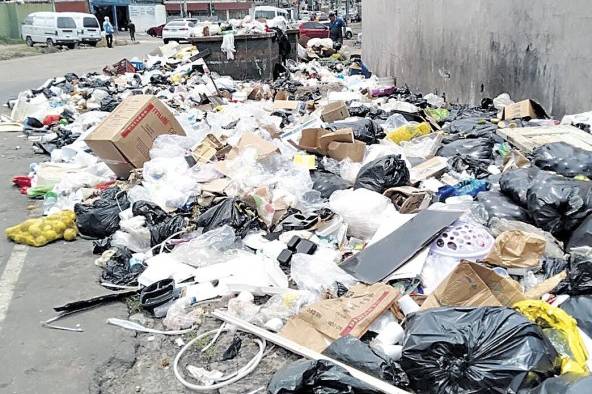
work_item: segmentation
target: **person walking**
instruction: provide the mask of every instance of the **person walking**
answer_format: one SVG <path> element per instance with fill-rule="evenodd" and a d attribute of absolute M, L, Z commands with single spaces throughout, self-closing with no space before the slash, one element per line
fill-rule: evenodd
<path fill-rule="evenodd" d="M 329 27 L 330 31 L 330 37 L 336 45 L 337 43 L 340 48 L 343 43 L 343 31 L 345 27 L 345 22 L 332 11 L 329 15 L 330 23 Z"/>
<path fill-rule="evenodd" d="M 127 25 L 129 30 L 130 38 L 133 41 L 135 41 L 135 36 L 136 28 L 134 23 L 130 20 L 129 20 Z"/>
<path fill-rule="evenodd" d="M 113 36 L 114 30 L 113 26 L 110 22 L 110 19 L 107 15 L 104 19 L 103 26 L 103 30 L 104 30 L 108 48 L 112 48 L 113 46 Z"/>

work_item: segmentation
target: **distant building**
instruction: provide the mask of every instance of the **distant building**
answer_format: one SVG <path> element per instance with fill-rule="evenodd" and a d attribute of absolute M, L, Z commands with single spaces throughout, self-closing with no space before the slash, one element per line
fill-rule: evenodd
<path fill-rule="evenodd" d="M 247 15 L 254 4 L 252 0 L 165 0 L 165 6 L 168 17 L 214 17 L 221 20 L 233 19 L 240 19 Z"/>

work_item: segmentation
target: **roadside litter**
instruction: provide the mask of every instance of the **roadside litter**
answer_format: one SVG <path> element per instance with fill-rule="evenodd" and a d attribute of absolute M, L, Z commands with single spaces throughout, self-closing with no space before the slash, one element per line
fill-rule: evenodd
<path fill-rule="evenodd" d="M 5 229 L 10 241 L 37 247 L 83 238 L 91 238 L 101 283 L 110 293 L 54 308 L 59 315 L 43 323 L 44 327 L 79 332 L 83 329 L 52 325 L 61 317 L 133 296 L 137 312 L 151 323 L 111 318 L 108 324 L 143 334 L 181 336 L 171 372 L 188 390 L 203 391 L 225 387 L 253 373 L 268 355 L 268 342 L 307 359 L 286 363 L 268 375 L 267 393 L 499 393 L 514 392 L 543 393 L 589 386 L 592 322 L 592 139 L 586 114 L 567 116 L 561 125 L 533 100 L 513 101 L 507 93 L 476 107 L 447 102 L 445 97 L 418 94 L 370 74 L 361 59 L 335 49 L 331 40 L 313 38 L 297 50 L 302 61 L 287 60 L 272 81 L 237 80 L 208 70 L 207 53 L 170 43 L 142 59 L 123 60 L 96 73 L 53 78 L 36 89 L 23 92 L 11 103 L 12 118 L 0 120 L 2 130 L 24 132 L 40 160 L 13 178 L 15 190 L 42 203 L 44 215 Z M 247 18 L 222 25 L 200 24 L 201 36 L 222 35 L 225 61 L 235 61 L 234 33 L 250 34 L 265 33 L 265 25 Z M 189 362 L 189 355 L 202 356 L 223 337 L 231 340 L 218 361 L 230 366 L 248 346 L 255 349 L 242 366 L 223 371 Z"/>

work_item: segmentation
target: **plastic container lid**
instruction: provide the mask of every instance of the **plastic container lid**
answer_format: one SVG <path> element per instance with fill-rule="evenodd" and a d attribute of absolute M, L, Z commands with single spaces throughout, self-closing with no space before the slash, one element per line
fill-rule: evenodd
<path fill-rule="evenodd" d="M 485 227 L 475 223 L 470 223 L 463 221 L 457 221 L 452 225 L 445 229 L 432 244 L 431 251 L 440 255 L 461 258 L 468 258 L 477 260 L 486 257 L 494 243 L 494 239 L 487 231 Z"/>

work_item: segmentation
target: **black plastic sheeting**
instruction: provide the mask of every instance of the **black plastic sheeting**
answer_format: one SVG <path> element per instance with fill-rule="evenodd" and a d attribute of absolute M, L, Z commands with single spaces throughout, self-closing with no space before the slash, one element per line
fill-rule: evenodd
<path fill-rule="evenodd" d="M 549 170 L 568 177 L 574 177 L 578 175 L 584 175 L 588 177 L 592 177 L 592 152 L 573 146 L 564 142 L 555 142 L 557 143 L 545 144 L 535 149 L 533 153 L 533 164 L 544 170 Z"/>
<path fill-rule="evenodd" d="M 592 376 L 587 376 L 583 377 L 575 374 L 566 374 L 548 379 L 541 384 L 533 389 L 520 391 L 518 394 L 585 394 L 592 393 Z"/>
<path fill-rule="evenodd" d="M 405 162 L 399 155 L 388 155 L 372 161 L 362 166 L 358 174 L 354 185 L 354 189 L 365 188 L 382 194 L 388 188 L 407 185 L 410 179 L 410 174 Z"/>
<path fill-rule="evenodd" d="M 151 246 L 158 245 L 173 235 L 182 231 L 186 226 L 186 222 L 183 217 L 168 214 L 157 205 L 147 201 L 137 201 L 132 206 L 132 212 L 134 216 L 144 216 L 146 220 L 146 227 L 149 229 L 151 237 Z"/>
<path fill-rule="evenodd" d="M 408 387 L 409 381 L 405 373 L 399 364 L 394 361 L 389 360 L 387 356 L 370 348 L 370 346 L 355 337 L 348 335 L 335 340 L 330 346 L 323 351 L 324 355 L 338 361 L 378 378 L 400 388 Z"/>
<path fill-rule="evenodd" d="M 557 294 L 582 295 L 592 295 L 592 256 L 573 252 L 570 257 L 569 265 L 567 269 L 567 277 L 557 285 L 553 292 Z"/>
<path fill-rule="evenodd" d="M 568 261 L 563 259 L 544 256 L 540 259 L 542 260 L 541 269 L 544 275 L 544 279 L 547 279 L 556 275 L 567 269 L 569 265 Z"/>
<path fill-rule="evenodd" d="M 457 154 L 458 155 L 453 156 L 448 159 L 448 167 L 457 172 L 461 173 L 465 171 L 477 179 L 482 179 L 487 178 L 490 174 L 487 168 L 492 164 L 491 160 L 476 159 L 470 156 Z"/>
<path fill-rule="evenodd" d="M 566 250 L 570 251 L 569 250 L 577 247 L 586 246 L 592 246 L 592 213 L 575 229 L 571 235 L 567 244 Z"/>
<path fill-rule="evenodd" d="M 321 192 L 321 197 L 327 199 L 337 190 L 344 190 L 352 187 L 352 184 L 338 175 L 328 172 L 315 171 L 311 174 L 311 178 L 313 181 L 312 189 Z"/>
<path fill-rule="evenodd" d="M 464 393 L 495 393 L 504 394 L 535 386 L 558 371 L 560 359 L 555 349 L 539 327 L 514 310 L 502 307 L 483 307 L 479 308 L 438 308 L 417 312 L 408 317 L 401 364 L 410 379 L 412 388 L 421 393 L 445 393 L 449 394 Z"/>
<path fill-rule="evenodd" d="M 477 201 L 486 214 L 486 221 L 488 222 L 491 218 L 496 217 L 502 219 L 515 220 L 530 223 L 531 221 L 527 210 L 516 204 L 508 197 L 497 191 L 488 191 L 486 192 L 480 192 L 477 196 Z"/>
<path fill-rule="evenodd" d="M 260 225 L 257 214 L 237 199 L 233 198 L 225 198 L 217 204 L 209 208 L 198 217 L 197 222 L 197 227 L 202 227 L 204 233 L 225 225 L 228 225 L 234 228 L 237 235 L 244 237 L 250 229 L 259 228 Z"/>
<path fill-rule="evenodd" d="M 353 377 L 343 368 L 326 360 L 298 360 L 283 367 L 274 374 L 268 384 L 267 389 L 267 394 L 377 394 L 381 393 L 360 380 Z"/>
<path fill-rule="evenodd" d="M 119 224 L 120 220 L 119 213 L 124 210 L 130 207 L 126 192 L 122 192 L 119 188 L 109 188 L 102 192 L 99 199 L 95 200 L 91 205 L 76 204 L 74 208 L 76 216 L 76 222 L 79 233 L 85 236 L 100 239 L 110 236 L 119 229 Z"/>
<path fill-rule="evenodd" d="M 379 139 L 384 138 L 385 135 L 381 127 L 377 123 L 370 119 L 362 118 L 354 120 L 343 121 L 332 123 L 325 126 L 329 129 L 334 130 L 349 128 L 353 129 L 354 138 L 367 144 L 375 144 L 379 143 Z"/>
<path fill-rule="evenodd" d="M 529 168 L 521 168 L 504 172 L 500 178 L 499 183 L 501 191 L 510 197 L 513 201 L 526 208 L 527 202 L 527 195 L 528 189 L 534 184 L 534 179 L 542 173 L 539 169 L 535 167 Z"/>
<path fill-rule="evenodd" d="M 482 138 L 459 139 L 442 146 L 437 153 L 438 156 L 451 157 L 456 155 L 467 156 L 477 160 L 491 160 L 493 157 L 493 150 L 494 140 L 488 137 L 480 137 Z"/>

